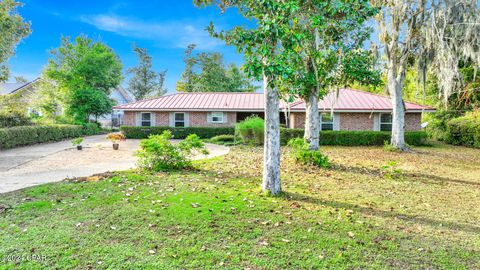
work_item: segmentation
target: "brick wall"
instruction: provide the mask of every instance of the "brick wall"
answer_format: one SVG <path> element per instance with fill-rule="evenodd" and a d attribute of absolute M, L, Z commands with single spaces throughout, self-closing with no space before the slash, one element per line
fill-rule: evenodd
<path fill-rule="evenodd" d="M 123 121 L 123 125 L 128 126 L 136 126 L 136 112 L 126 111 L 124 112 Z"/>
<path fill-rule="evenodd" d="M 168 112 L 155 112 L 155 126 L 169 126 L 170 124 L 170 113 Z"/>
<path fill-rule="evenodd" d="M 234 112 L 224 112 L 224 116 L 228 117 L 227 118 L 227 122 L 225 123 L 209 123 L 207 117 L 208 113 L 206 112 L 189 112 L 189 126 L 196 127 L 221 127 L 234 126 L 236 122 L 236 113 Z"/>
<path fill-rule="evenodd" d="M 405 116 L 405 130 L 410 131 L 417 131 L 421 130 L 421 120 L 422 116 L 421 113 L 407 113 Z"/>
<path fill-rule="evenodd" d="M 305 113 L 293 113 L 293 111 L 290 115 L 290 128 L 305 128 L 305 122 L 306 118 Z"/>
<path fill-rule="evenodd" d="M 373 130 L 374 124 L 374 117 L 369 113 L 339 113 L 340 130 Z M 207 112 L 189 112 L 189 126 L 206 127 L 222 127 L 235 125 L 236 121 L 236 112 L 226 112 L 228 123 L 208 123 L 207 118 Z M 421 113 L 407 113 L 405 117 L 405 127 L 407 131 L 412 131 L 421 130 Z M 305 124 L 305 113 L 292 112 L 290 116 L 290 127 L 303 129 Z M 155 112 L 155 126 L 170 126 L 170 112 Z M 124 114 L 123 125 L 132 126 L 136 126 L 136 112 L 126 111 Z"/>
<path fill-rule="evenodd" d="M 207 112 L 188 112 L 189 126 L 194 126 L 200 127 L 204 126 L 207 127 L 219 127 L 234 126 L 236 122 L 236 112 L 225 112 L 227 119 L 227 123 L 208 123 L 207 116 Z M 155 126 L 170 126 L 170 116 L 171 112 L 155 112 Z M 124 111 L 123 125 L 130 126 L 136 126 L 136 112 L 128 111 Z"/>
<path fill-rule="evenodd" d="M 373 114 L 367 113 L 339 113 L 340 129 L 341 130 L 373 130 L 374 124 L 374 118 Z"/>

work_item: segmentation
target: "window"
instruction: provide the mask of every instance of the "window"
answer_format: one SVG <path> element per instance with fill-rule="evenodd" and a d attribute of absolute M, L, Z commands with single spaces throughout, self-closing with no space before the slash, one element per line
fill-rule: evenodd
<path fill-rule="evenodd" d="M 381 114 L 380 117 L 380 131 L 391 131 L 392 129 L 392 115 L 390 114 Z"/>
<path fill-rule="evenodd" d="M 224 117 L 223 112 L 212 112 L 211 115 L 211 122 L 214 123 L 223 123 L 224 121 Z"/>
<path fill-rule="evenodd" d="M 152 121 L 151 113 L 141 113 L 141 126 L 152 126 L 152 123 L 151 119 Z"/>
<path fill-rule="evenodd" d="M 321 130 L 333 130 L 333 115 L 329 113 L 325 114 L 321 114 Z"/>
<path fill-rule="evenodd" d="M 175 113 L 174 116 L 174 127 L 185 127 L 185 114 L 183 113 Z"/>

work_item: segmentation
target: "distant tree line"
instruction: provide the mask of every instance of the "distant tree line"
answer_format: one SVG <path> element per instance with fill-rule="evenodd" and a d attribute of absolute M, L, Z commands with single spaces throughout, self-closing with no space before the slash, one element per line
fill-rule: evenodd
<path fill-rule="evenodd" d="M 186 48 L 184 58 L 185 68 L 180 79 L 177 83 L 176 90 L 180 92 L 254 92 L 257 88 L 239 67 L 233 63 L 225 65 L 222 54 L 215 52 L 203 52 L 196 54 L 192 53 L 197 45 L 191 44 Z"/>

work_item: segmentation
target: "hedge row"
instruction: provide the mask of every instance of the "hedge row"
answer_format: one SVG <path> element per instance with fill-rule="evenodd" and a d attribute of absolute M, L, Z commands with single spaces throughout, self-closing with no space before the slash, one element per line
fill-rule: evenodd
<path fill-rule="evenodd" d="M 14 147 L 54 141 L 58 141 L 69 138 L 79 137 L 85 135 L 93 135 L 98 133 L 98 127 L 96 130 L 92 125 L 88 124 L 84 126 L 76 125 L 52 125 L 30 126 L 22 126 L 0 129 L 0 149 L 8 149 Z"/>
<path fill-rule="evenodd" d="M 130 139 L 141 139 L 146 138 L 151 134 L 160 134 L 165 130 L 170 130 L 176 139 L 182 139 L 191 134 L 196 134 L 203 139 L 209 139 L 215 136 L 222 135 L 234 135 L 235 131 L 233 127 L 220 128 L 210 127 L 193 127 L 183 128 L 161 127 L 142 127 L 122 126 L 120 129 L 125 136 Z M 321 131 L 321 145 L 336 145 L 351 146 L 374 145 L 383 145 L 385 141 L 390 141 L 391 136 L 390 132 L 370 131 Z M 405 132 L 405 141 L 410 145 L 418 146 L 426 144 L 427 136 L 425 132 L 421 131 Z M 303 137 L 304 129 L 289 129 L 281 128 L 281 144 L 286 145 L 290 139 L 294 138 Z"/>
<path fill-rule="evenodd" d="M 461 145 L 471 147 L 475 147 L 480 148 L 480 113 L 472 113 L 464 116 L 460 117 L 450 120 L 447 124 L 447 131 L 446 142 L 452 144 L 457 145 Z"/>
<path fill-rule="evenodd" d="M 20 114 L 16 114 L 14 113 L 8 114 L 0 113 L 0 128 L 5 128 L 9 127 L 22 126 L 32 125 L 32 123 L 29 117 Z"/>
<path fill-rule="evenodd" d="M 373 131 L 320 131 L 320 145 L 361 146 L 377 146 L 384 145 L 384 141 L 391 141 L 391 132 Z M 422 131 L 412 131 L 410 132 L 405 132 L 405 140 L 408 145 L 418 146 L 425 145 L 427 142 L 427 134 Z M 281 129 L 281 144 L 286 145 L 290 139 L 303 137 L 304 133 L 304 129 Z"/>
<path fill-rule="evenodd" d="M 234 127 L 192 127 L 178 128 L 155 126 L 157 127 L 147 127 L 125 126 L 121 126 L 120 129 L 127 139 L 142 139 L 146 138 L 151 134 L 161 134 L 164 130 L 169 130 L 172 132 L 174 139 L 182 139 L 186 138 L 190 134 L 197 134 L 200 138 L 204 139 L 208 139 L 220 135 L 234 135 L 235 131 Z"/>

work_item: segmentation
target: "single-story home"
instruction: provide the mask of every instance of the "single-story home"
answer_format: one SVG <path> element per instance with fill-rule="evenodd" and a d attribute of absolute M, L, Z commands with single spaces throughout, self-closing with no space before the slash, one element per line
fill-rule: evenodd
<path fill-rule="evenodd" d="M 219 127 L 232 126 L 252 115 L 264 116 L 264 95 L 260 93 L 200 92 L 202 93 L 177 93 L 156 98 L 144 100 L 113 107 L 117 110 L 124 110 L 123 124 L 127 126 L 145 126 L 196 127 Z M 388 97 L 358 90 L 348 89 L 340 89 L 338 95 L 331 93 L 324 97 L 319 103 L 321 126 L 321 130 L 364 130 L 389 131 L 392 127 L 392 106 Z M 305 120 L 305 103 L 301 99 L 290 103 L 281 102 L 281 123 L 290 128 L 304 128 Z M 410 131 L 421 130 L 421 117 L 423 112 L 433 112 L 434 108 L 413 103 L 405 102 L 406 110 L 405 128 Z"/>

